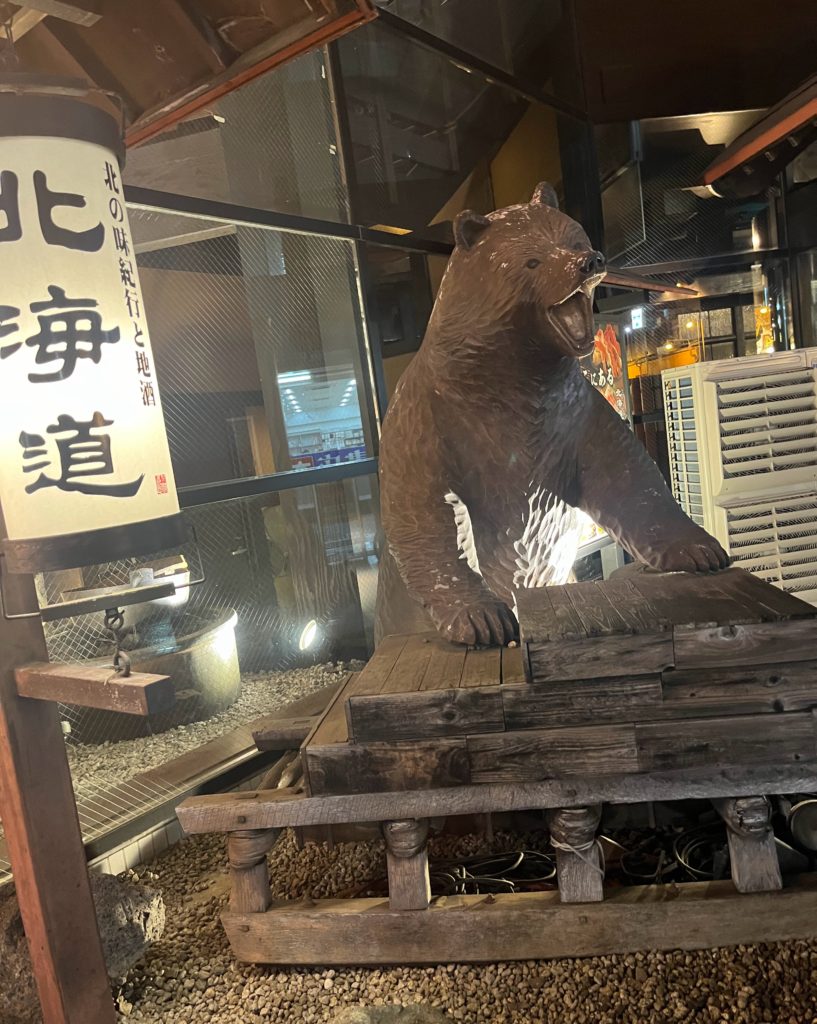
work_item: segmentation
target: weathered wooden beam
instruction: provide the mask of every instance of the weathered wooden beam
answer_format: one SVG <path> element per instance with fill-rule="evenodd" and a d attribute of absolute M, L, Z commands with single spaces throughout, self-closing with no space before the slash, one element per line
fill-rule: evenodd
<path fill-rule="evenodd" d="M 739 892 L 761 892 L 779 890 L 783 885 L 774 834 L 771 825 L 771 806 L 765 796 L 717 799 L 711 801 L 726 824 L 731 866 L 731 877 Z"/>
<path fill-rule="evenodd" d="M 478 732 L 486 733 L 504 730 L 505 725 L 500 687 L 496 685 L 467 688 L 445 689 L 400 693 L 353 696 L 347 701 L 347 712 L 350 740 L 357 742 L 442 737 Z"/>
<path fill-rule="evenodd" d="M 604 870 L 603 861 L 596 837 L 596 832 L 600 823 L 602 807 L 598 804 L 593 806 L 552 810 L 547 814 L 552 846 L 556 849 L 557 876 L 560 898 L 563 903 L 597 902 L 603 899 Z"/>
<path fill-rule="evenodd" d="M 613 890 L 603 902 L 578 905 L 561 903 L 557 892 L 443 897 L 433 902 L 427 911 L 392 910 L 382 898 L 279 903 L 260 914 L 223 913 L 222 920 L 236 958 L 244 962 L 309 965 L 409 963 L 426 964 L 581 957 L 653 950 L 683 950 L 810 938 L 817 934 L 817 878 L 813 875 L 801 877 L 798 885 L 776 893 L 738 894 L 731 882 L 691 883 L 674 886 L 642 886 Z"/>
<path fill-rule="evenodd" d="M 40 700 L 57 701 L 62 703 L 145 716 L 168 710 L 175 704 L 175 690 L 171 680 L 168 676 L 134 672 L 128 676 L 116 675 L 112 667 L 41 662 L 24 665 L 14 670 L 18 696 Z"/>
<path fill-rule="evenodd" d="M 23 8 L 14 13 L 11 23 L 11 32 L 13 40 L 17 41 L 23 37 L 40 23 L 47 16 L 43 12 L 29 8 Z"/>
<path fill-rule="evenodd" d="M 253 730 L 252 735 L 258 751 L 278 751 L 300 746 L 317 723 L 318 719 L 317 715 L 282 718 L 272 718 L 265 720 L 262 726 Z"/>
<path fill-rule="evenodd" d="M 53 702 L 24 700 L 18 696 L 14 670 L 19 665 L 48 656 L 39 617 L 11 621 L 0 615 L 0 812 L 45 1024 L 114 1024 L 115 1015 L 98 931 L 64 741 L 56 706 Z M 31 577 L 9 575 L 6 587 L 17 590 L 13 606 L 36 608 L 36 595 Z"/>
<path fill-rule="evenodd" d="M 427 846 L 428 828 L 428 819 L 407 819 L 383 822 L 383 835 L 385 840 L 389 891 L 389 905 L 392 910 L 422 910 L 428 907 L 431 896 Z"/>
<path fill-rule="evenodd" d="M 235 831 L 228 836 L 228 860 L 230 871 L 231 890 L 230 895 L 230 909 L 236 912 L 250 914 L 264 912 L 272 902 L 267 861 L 267 855 L 279 836 L 281 830 L 273 829 Z"/>
<path fill-rule="evenodd" d="M 335 823 L 381 821 L 402 818 L 441 817 L 492 812 L 574 807 L 597 803 L 637 803 L 661 800 L 710 799 L 728 793 L 734 796 L 750 796 L 760 792 L 809 792 L 817 789 L 817 763 L 784 763 L 773 765 L 722 767 L 623 775 L 610 773 L 584 777 L 556 778 L 538 783 L 494 784 L 306 798 L 300 795 L 273 790 L 189 797 L 177 807 L 178 817 L 187 834 L 231 831 L 242 828 L 263 828 Z"/>
<path fill-rule="evenodd" d="M 89 27 L 95 24 L 101 17 L 101 0 L 43 0 L 9 0 L 15 5 L 27 11 L 38 12 L 42 17 L 51 16 L 85 27 Z"/>

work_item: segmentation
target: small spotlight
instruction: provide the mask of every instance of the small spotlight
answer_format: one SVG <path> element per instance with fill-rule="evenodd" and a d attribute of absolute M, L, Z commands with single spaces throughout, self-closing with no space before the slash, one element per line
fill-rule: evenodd
<path fill-rule="evenodd" d="M 663 346 L 666 351 L 670 351 L 674 349 L 674 345 L 672 341 L 669 341 Z"/>
<path fill-rule="evenodd" d="M 226 123 L 226 117 L 221 114 L 217 113 L 212 113 L 212 117 L 217 123 L 222 124 Z"/>
<path fill-rule="evenodd" d="M 308 650 L 314 643 L 317 636 L 318 626 L 314 619 L 307 623 L 302 632 L 299 641 L 299 650 L 304 651 Z"/>

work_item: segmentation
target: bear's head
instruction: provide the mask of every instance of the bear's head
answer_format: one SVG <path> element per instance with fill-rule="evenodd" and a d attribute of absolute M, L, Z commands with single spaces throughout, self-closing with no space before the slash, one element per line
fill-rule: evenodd
<path fill-rule="evenodd" d="M 592 293 L 605 274 L 604 256 L 594 250 L 582 226 L 559 210 L 555 192 L 546 182 L 536 188 L 530 203 L 501 209 L 486 217 L 467 210 L 457 216 L 455 223 L 455 246 L 437 301 L 438 317 L 451 330 L 455 323 L 466 335 L 482 337 L 501 334 L 524 338 L 535 345 L 541 355 L 578 358 L 592 352 L 594 335 Z"/>

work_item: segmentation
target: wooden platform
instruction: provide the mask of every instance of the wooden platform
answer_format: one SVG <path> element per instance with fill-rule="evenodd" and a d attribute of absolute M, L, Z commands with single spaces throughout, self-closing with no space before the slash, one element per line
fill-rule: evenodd
<path fill-rule="evenodd" d="M 504 782 L 536 782 L 559 778 L 678 770 L 817 762 L 817 609 L 735 568 L 712 577 L 646 575 L 603 584 L 587 583 L 520 593 L 521 648 L 474 650 L 448 644 L 434 635 L 387 637 L 364 670 L 348 682 L 305 743 L 303 760 L 312 795 L 373 792 Z"/>
<path fill-rule="evenodd" d="M 307 737 L 301 750 L 308 793 L 255 792 L 190 798 L 177 811 L 187 832 L 226 832 L 233 883 L 230 909 L 222 918 L 234 950 L 241 960 L 278 963 L 424 963 L 586 955 L 656 948 L 689 948 L 810 936 L 817 932 L 815 879 L 783 891 L 767 794 L 817 790 L 817 609 L 735 569 L 709 577 L 641 575 L 602 584 L 579 584 L 519 594 L 521 645 L 511 649 L 472 650 L 447 644 L 434 635 L 387 637 L 361 673 L 350 676 Z M 606 894 L 596 834 L 603 802 L 625 803 L 709 797 L 726 825 L 733 882 L 630 889 Z M 545 812 L 557 864 L 559 892 L 430 900 L 427 844 L 428 818 L 536 808 Z M 321 825 L 338 822 L 381 822 L 386 845 L 390 900 L 347 900 L 272 904 L 265 857 L 283 827 Z"/>

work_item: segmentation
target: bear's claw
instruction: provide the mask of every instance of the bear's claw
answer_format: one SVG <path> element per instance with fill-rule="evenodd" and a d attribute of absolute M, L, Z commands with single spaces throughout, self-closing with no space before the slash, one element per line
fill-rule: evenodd
<path fill-rule="evenodd" d="M 509 607 L 504 602 L 485 600 L 448 610 L 444 614 L 434 616 L 439 631 L 448 641 L 473 646 L 504 646 L 517 638 L 518 630 L 516 619 Z"/>
<path fill-rule="evenodd" d="M 714 572 L 727 568 L 730 563 L 729 557 L 718 541 L 701 530 L 701 536 L 690 540 L 682 540 L 668 546 L 650 563 L 652 567 L 664 572 Z"/>

